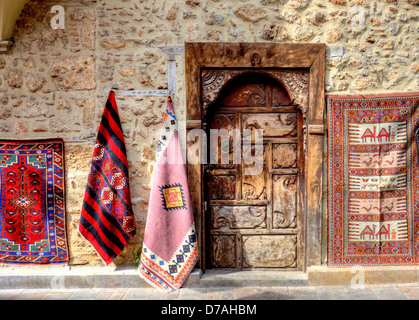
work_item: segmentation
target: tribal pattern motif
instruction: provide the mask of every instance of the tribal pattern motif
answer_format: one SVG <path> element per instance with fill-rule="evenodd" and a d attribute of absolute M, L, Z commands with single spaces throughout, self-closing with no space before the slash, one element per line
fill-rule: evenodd
<path fill-rule="evenodd" d="M 143 244 L 143 246 L 141 258 L 142 262 L 140 265 L 141 271 L 147 275 L 147 280 L 150 284 L 170 291 L 175 290 L 183 284 L 189 274 L 190 270 L 195 264 L 198 258 L 198 248 L 195 228 L 193 225 L 179 246 L 170 259 L 166 261 L 153 252 Z"/>
<path fill-rule="evenodd" d="M 160 186 L 160 191 L 162 196 L 162 200 L 163 206 L 166 210 L 179 209 L 186 209 L 186 207 L 184 195 L 182 187 L 182 185 L 178 183 L 177 184 Z"/>

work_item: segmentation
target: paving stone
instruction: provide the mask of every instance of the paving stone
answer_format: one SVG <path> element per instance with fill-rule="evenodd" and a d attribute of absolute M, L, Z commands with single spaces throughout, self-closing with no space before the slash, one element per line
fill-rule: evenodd
<path fill-rule="evenodd" d="M 127 289 L 126 293 L 123 298 L 123 300 L 144 300 L 148 299 L 151 294 L 153 290 L 154 289 L 146 288 L 129 288 L 131 289 Z"/>
<path fill-rule="evenodd" d="M 66 300 L 74 293 L 71 291 L 67 291 L 69 292 L 51 292 L 46 294 L 42 296 L 41 300 Z"/>
<path fill-rule="evenodd" d="M 178 298 L 179 294 L 180 291 L 168 292 L 164 292 L 163 290 L 157 289 L 153 289 L 151 294 L 149 297 L 150 300 L 175 300 Z"/>
<path fill-rule="evenodd" d="M 402 286 L 404 287 L 399 287 L 399 290 L 408 298 L 406 299 L 413 300 L 419 300 L 419 287 L 406 287 Z"/>
<path fill-rule="evenodd" d="M 0 300 L 8 300 L 13 299 L 17 296 L 21 294 L 24 290 L 25 289 L 8 289 L 4 290 L 1 290 L 0 293 Z"/>
<path fill-rule="evenodd" d="M 317 290 L 312 287 L 289 287 L 288 289 L 289 295 L 289 299 L 292 300 L 318 300 L 319 298 L 317 292 Z"/>
<path fill-rule="evenodd" d="M 255 296 L 259 296 L 261 291 L 260 287 L 242 287 L 238 288 L 234 288 L 233 299 L 236 300 L 250 300 L 254 299 Z"/>
<path fill-rule="evenodd" d="M 230 300 L 289 300 L 330 300 L 334 299 L 339 300 L 349 299 L 354 300 L 375 300 L 379 299 L 394 300 L 419 300 L 419 283 L 412 283 L 410 284 L 369 284 L 358 288 L 351 286 L 328 286 L 258 287 L 223 287 L 201 288 L 182 288 L 178 291 L 172 292 L 166 292 L 152 288 L 105 288 L 61 289 L 8 289 L 0 290 L 0 300 L 104 300 L 198 300 L 213 300 L 217 301 Z"/>
<path fill-rule="evenodd" d="M 98 298 L 99 292 L 91 291 L 81 291 L 77 292 L 72 293 L 68 299 L 69 300 L 94 300 Z"/>
<path fill-rule="evenodd" d="M 345 291 L 341 288 L 330 288 L 324 289 L 326 288 L 322 288 L 317 290 L 317 294 L 320 300 L 348 300 L 349 298 Z"/>
<path fill-rule="evenodd" d="M 377 296 L 376 295 L 372 290 L 371 288 L 363 286 L 365 287 L 361 288 L 355 288 L 347 287 L 344 289 L 349 299 L 354 300 L 377 300 Z"/>
<path fill-rule="evenodd" d="M 219 299 L 222 300 L 232 300 L 234 295 L 234 289 L 231 287 L 226 287 L 228 288 L 224 288 L 224 289 L 220 294 Z"/>
<path fill-rule="evenodd" d="M 266 288 L 261 288 L 260 292 L 256 295 L 252 297 L 252 299 L 257 300 L 287 300 L 289 299 L 288 288 L 286 287 L 264 287 Z"/>
<path fill-rule="evenodd" d="M 43 296 L 51 291 L 50 289 L 25 289 L 24 291 L 17 295 L 14 299 L 17 300 L 38 300 L 42 299 Z"/>
<path fill-rule="evenodd" d="M 205 298 L 205 300 L 218 300 L 220 299 L 220 295 L 223 290 L 223 288 L 208 288 L 207 291 Z"/>
<path fill-rule="evenodd" d="M 181 300 L 204 300 L 206 295 L 206 288 L 181 288 L 179 291 L 178 299 Z"/>
<path fill-rule="evenodd" d="M 403 300 L 407 299 L 406 295 L 395 285 L 384 285 L 380 286 L 376 285 L 378 286 L 371 286 L 372 291 L 374 292 L 379 300 Z"/>

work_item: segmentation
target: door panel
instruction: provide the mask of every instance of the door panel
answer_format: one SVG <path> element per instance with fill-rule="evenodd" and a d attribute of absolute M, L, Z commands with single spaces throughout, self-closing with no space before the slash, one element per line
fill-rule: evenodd
<path fill-rule="evenodd" d="M 273 161 L 272 166 L 274 169 L 289 168 L 297 168 L 297 162 L 298 144 L 288 143 L 290 144 L 273 144 L 272 155 L 272 159 Z"/>
<path fill-rule="evenodd" d="M 236 195 L 235 188 L 235 176 L 213 175 L 207 180 L 209 193 L 208 194 L 210 200 L 234 200 Z"/>
<path fill-rule="evenodd" d="M 267 225 L 266 222 L 267 215 L 266 214 L 266 207 L 260 206 L 215 206 L 211 206 L 212 228 L 215 230 L 224 230 L 228 232 L 233 229 L 265 229 Z"/>
<path fill-rule="evenodd" d="M 251 267 L 256 268 L 260 267 L 264 268 L 268 267 L 283 268 L 295 267 L 296 261 L 296 248 L 297 238 L 293 235 L 266 235 L 262 236 L 256 235 L 242 236 L 243 248 L 243 268 L 249 268 Z"/>
<path fill-rule="evenodd" d="M 211 263 L 213 267 L 226 268 L 237 268 L 236 239 L 236 235 L 230 235 L 226 234 L 224 235 L 211 235 Z"/>
<path fill-rule="evenodd" d="M 273 178 L 273 228 L 296 228 L 297 204 L 297 189 L 298 179 L 297 175 L 274 175 Z"/>
<path fill-rule="evenodd" d="M 250 114 L 246 114 L 242 116 L 243 120 L 243 129 L 261 129 L 264 133 L 264 137 L 295 137 L 297 134 L 296 130 L 297 128 L 297 114 L 293 113 L 281 113 L 276 113 Z"/>
<path fill-rule="evenodd" d="M 242 199 L 266 199 L 266 183 L 267 179 L 266 160 L 266 144 L 260 150 L 252 145 L 248 146 L 246 145 L 242 145 L 243 153 L 243 159 L 241 176 L 242 182 Z M 246 159 L 251 163 L 245 163 Z"/>

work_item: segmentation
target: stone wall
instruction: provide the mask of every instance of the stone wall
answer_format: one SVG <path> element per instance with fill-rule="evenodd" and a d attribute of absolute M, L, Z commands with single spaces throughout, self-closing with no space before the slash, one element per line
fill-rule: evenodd
<path fill-rule="evenodd" d="M 329 93 L 366 93 L 419 91 L 419 1 L 415 0 L 242 0 L 96 0 L 77 0 L 59 1 L 33 0 L 26 6 L 15 27 L 13 45 L 8 52 L 0 53 L 0 137 L 13 139 L 62 137 L 66 143 L 68 232 L 72 265 L 83 264 L 103 264 L 92 247 L 79 235 L 77 230 L 83 196 L 97 129 L 109 89 L 132 90 L 168 89 L 166 54 L 159 48 L 165 46 L 182 46 L 185 41 L 201 41 L 327 43 L 326 88 Z M 131 192 L 137 224 L 137 234 L 115 261 L 116 264 L 131 264 L 131 254 L 138 249 L 141 243 L 146 220 L 150 181 L 159 128 L 165 107 L 165 96 L 118 96 L 117 100 L 124 132 L 130 169 Z M 176 55 L 176 90 L 173 97 L 180 120 L 185 120 L 184 55 Z M 64 29 L 52 29 L 50 20 L 56 15 L 50 11 L 53 5 L 61 5 L 65 11 Z"/>

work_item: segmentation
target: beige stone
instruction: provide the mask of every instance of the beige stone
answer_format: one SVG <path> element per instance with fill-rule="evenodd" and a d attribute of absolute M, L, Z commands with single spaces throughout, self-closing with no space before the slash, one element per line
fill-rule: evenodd
<path fill-rule="evenodd" d="M 5 80 L 6 80 L 10 88 L 19 88 L 23 86 L 22 72 L 17 70 L 10 70 L 5 76 Z"/>
<path fill-rule="evenodd" d="M 125 47 L 126 45 L 126 41 L 122 40 L 105 40 L 101 42 L 101 46 L 107 49 L 120 49 Z"/>
<path fill-rule="evenodd" d="M 85 57 L 81 56 L 74 58 L 65 58 L 57 60 L 52 67 L 50 75 L 55 81 L 57 85 L 60 89 L 69 90 L 69 89 L 78 90 L 87 90 L 96 88 L 95 78 L 94 57 Z"/>
<path fill-rule="evenodd" d="M 178 10 L 179 10 L 179 6 L 178 4 L 174 4 L 169 10 L 166 17 L 167 20 L 172 20 L 176 19 Z"/>
<path fill-rule="evenodd" d="M 28 89 L 32 92 L 35 92 L 41 89 L 46 81 L 46 79 L 36 74 L 28 74 L 27 78 L 26 79 L 26 85 Z"/>
<path fill-rule="evenodd" d="M 347 2 L 347 0 L 330 0 L 328 1 L 334 4 L 341 5 L 345 5 Z"/>
<path fill-rule="evenodd" d="M 292 0 L 291 5 L 293 8 L 298 9 L 302 9 L 307 7 L 309 2 L 309 0 Z"/>
<path fill-rule="evenodd" d="M 28 129 L 27 130 L 27 125 L 24 123 L 16 123 L 14 127 L 14 132 L 16 135 L 22 133 L 26 133 Z"/>
<path fill-rule="evenodd" d="M 299 41 L 307 41 L 313 37 L 314 35 L 314 30 L 308 27 L 295 27 L 293 30 L 294 37 L 293 35 L 294 40 Z"/>
<path fill-rule="evenodd" d="M 287 10 L 288 11 L 283 11 L 276 15 L 276 18 L 282 20 L 286 21 L 290 23 L 295 23 L 293 22 L 301 23 L 301 15 L 299 14 L 295 11 Z"/>
<path fill-rule="evenodd" d="M 342 34 L 340 29 L 336 28 L 332 28 L 328 33 L 327 38 L 327 42 L 329 43 L 333 43 L 337 41 L 342 38 Z"/>
<path fill-rule="evenodd" d="M 288 39 L 289 37 L 287 30 L 283 27 L 278 25 L 267 23 L 263 26 L 261 33 L 261 37 L 266 40 L 275 40 L 282 41 Z"/>
<path fill-rule="evenodd" d="M 267 17 L 267 13 L 266 10 L 259 8 L 252 4 L 246 4 L 237 8 L 235 12 L 235 15 L 245 21 L 249 21 L 254 22 L 258 21 Z"/>
<path fill-rule="evenodd" d="M 85 47 L 92 49 L 94 49 L 95 43 L 95 26 L 93 25 L 85 25 L 87 26 L 83 26 L 81 30 L 81 44 Z"/>
<path fill-rule="evenodd" d="M 353 286 L 365 284 L 403 283 L 418 281 L 418 268 L 414 266 L 402 266 L 396 267 L 390 266 L 383 268 L 372 266 L 349 266 L 347 267 L 311 267 L 307 269 L 308 277 L 308 284 L 315 286 L 322 285 L 326 286 L 335 285 L 353 285 Z"/>

